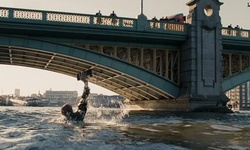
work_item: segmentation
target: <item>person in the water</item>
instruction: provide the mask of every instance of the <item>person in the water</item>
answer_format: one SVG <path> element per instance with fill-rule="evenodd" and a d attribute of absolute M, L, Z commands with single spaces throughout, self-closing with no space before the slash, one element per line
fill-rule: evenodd
<path fill-rule="evenodd" d="M 88 86 L 88 76 L 92 76 L 92 72 L 91 70 L 87 70 L 89 71 L 78 73 L 77 76 L 77 80 L 82 80 L 84 83 L 84 91 L 82 95 L 81 99 L 78 105 L 78 109 L 75 113 L 73 110 L 72 106 L 68 104 L 64 104 L 61 109 L 61 114 L 66 117 L 67 120 L 76 121 L 83 121 L 87 111 L 88 102 L 87 99 L 90 93 L 90 88 Z"/>

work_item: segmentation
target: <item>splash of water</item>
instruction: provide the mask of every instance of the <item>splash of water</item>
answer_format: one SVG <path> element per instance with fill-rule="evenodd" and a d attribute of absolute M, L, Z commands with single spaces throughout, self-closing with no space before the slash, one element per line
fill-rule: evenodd
<path fill-rule="evenodd" d="M 101 107 L 95 107 L 89 103 L 90 104 L 88 110 L 87 114 L 85 117 L 85 118 L 84 122 L 89 123 L 96 123 L 113 124 L 118 124 L 122 123 L 123 118 L 127 116 L 128 116 L 129 112 L 125 107 L 122 101 L 112 100 L 107 102 L 116 107 L 111 108 L 109 107 L 105 107 L 99 106 Z"/>
<path fill-rule="evenodd" d="M 122 120 L 129 115 L 129 111 L 126 108 L 122 101 L 114 100 L 108 101 L 106 102 L 110 104 L 106 104 L 106 106 L 111 106 L 113 107 L 108 107 L 98 106 L 100 107 L 93 106 L 93 103 L 91 103 L 91 100 L 88 100 L 88 110 L 85 117 L 84 122 L 72 121 L 66 119 L 63 115 L 57 116 L 49 121 L 49 122 L 53 122 L 56 123 L 63 124 L 66 126 L 75 126 L 82 127 L 86 125 L 87 124 L 96 124 L 113 125 L 117 125 L 122 124 Z M 76 109 L 78 108 L 74 108 L 74 110 Z"/>

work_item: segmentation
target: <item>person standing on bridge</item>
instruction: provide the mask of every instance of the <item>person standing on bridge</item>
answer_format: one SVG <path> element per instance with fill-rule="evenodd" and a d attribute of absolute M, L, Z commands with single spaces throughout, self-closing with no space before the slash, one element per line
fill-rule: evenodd
<path fill-rule="evenodd" d="M 68 104 L 64 104 L 61 109 L 61 114 L 66 117 L 67 120 L 76 121 L 83 121 L 85 117 L 87 110 L 88 103 L 87 99 L 90 93 L 90 88 L 88 86 L 88 77 L 93 75 L 91 70 L 87 70 L 86 72 L 81 72 L 77 74 L 77 80 L 80 80 L 84 82 L 84 89 L 83 93 L 81 97 L 81 99 L 78 105 L 78 110 L 75 112 L 73 112 L 73 110 L 72 106 Z"/>
<path fill-rule="evenodd" d="M 111 12 L 110 17 L 117 17 L 117 16 L 113 10 L 112 13 Z"/>
<path fill-rule="evenodd" d="M 97 16 L 102 16 L 100 9 L 99 12 L 96 13 Z"/>
<path fill-rule="evenodd" d="M 98 16 L 96 22 L 97 24 L 101 24 L 102 22 L 102 18 L 99 16 L 102 16 L 100 9 L 99 12 L 96 13 L 96 16 Z"/>

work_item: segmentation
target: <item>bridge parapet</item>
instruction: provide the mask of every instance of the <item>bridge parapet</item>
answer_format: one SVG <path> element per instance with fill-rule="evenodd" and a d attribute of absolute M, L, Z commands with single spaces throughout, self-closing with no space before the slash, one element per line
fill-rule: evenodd
<path fill-rule="evenodd" d="M 9 10 L 7 9 L 0 9 L 0 17 L 3 18 L 8 18 L 9 16 Z"/>
<path fill-rule="evenodd" d="M 173 22 L 161 21 L 149 21 L 150 29 L 159 30 L 166 30 L 180 32 L 185 32 L 186 29 L 184 24 L 177 23 Z"/>
<path fill-rule="evenodd" d="M 235 28 L 222 28 L 222 31 L 221 32 L 222 36 L 228 37 L 243 38 L 249 38 L 249 33 L 250 31 L 248 30 L 239 29 Z"/>
<path fill-rule="evenodd" d="M 133 30 L 138 31 L 138 23 L 139 19 L 125 18 L 114 16 L 91 15 L 87 14 L 67 13 L 63 12 L 41 11 L 36 10 L 20 9 L 0 7 L 0 21 L 19 22 L 31 23 L 52 24 L 62 25 L 79 26 L 86 27 L 105 28 L 109 28 L 127 30 Z M 187 34 L 187 24 L 182 23 L 168 22 L 159 21 L 155 22 L 148 19 L 146 27 L 144 31 L 157 32 L 173 32 L 179 34 Z"/>

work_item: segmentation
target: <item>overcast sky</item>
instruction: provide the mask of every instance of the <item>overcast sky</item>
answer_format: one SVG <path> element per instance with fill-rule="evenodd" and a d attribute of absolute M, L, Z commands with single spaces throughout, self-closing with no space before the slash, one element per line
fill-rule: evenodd
<path fill-rule="evenodd" d="M 38 93 L 39 90 L 42 95 L 47 90 L 51 89 L 54 90 L 77 90 L 79 95 L 82 93 L 82 83 L 75 80 L 75 78 L 70 77 L 60 74 L 48 71 L 23 67 L 0 65 L 0 95 L 5 94 L 12 94 L 15 88 L 21 89 L 21 95 L 29 95 L 33 93 Z M 108 15 L 114 10 L 118 16 L 125 17 L 136 18 L 140 12 L 140 0 L 1 0 L 0 3 L 2 7 L 9 7 L 31 9 L 59 11 L 80 13 L 89 14 L 94 14 L 100 10 L 103 15 Z M 224 3 L 221 7 L 220 13 L 223 26 L 231 24 L 234 26 L 238 25 L 243 28 L 250 29 L 250 24 L 249 20 L 250 12 L 250 7 L 247 7 L 248 0 L 220 0 Z M 144 14 L 150 19 L 154 17 L 160 18 L 163 16 L 167 16 L 179 13 L 184 13 L 184 15 L 188 15 L 188 8 L 185 4 L 190 0 L 144 0 Z M 114 93 L 90 83 L 91 93 L 101 93 L 109 95 L 114 94 Z"/>

